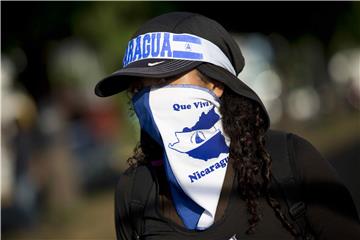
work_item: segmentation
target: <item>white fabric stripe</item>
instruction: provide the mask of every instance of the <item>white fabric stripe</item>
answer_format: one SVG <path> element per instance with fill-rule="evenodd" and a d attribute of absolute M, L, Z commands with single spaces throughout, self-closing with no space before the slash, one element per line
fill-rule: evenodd
<path fill-rule="evenodd" d="M 218 46 L 208 40 L 195 35 L 184 33 L 180 34 L 165 32 L 153 32 L 137 36 L 137 37 L 129 41 L 124 58 L 124 67 L 131 63 L 145 59 L 175 59 L 197 61 L 208 62 L 226 69 L 234 75 L 237 75 L 230 61 Z M 197 54 L 202 54 L 202 58 L 182 57 L 174 56 L 175 51 L 180 51 L 186 54 L 196 53 Z M 173 40 L 180 37 L 185 39 L 185 41 L 179 41 Z M 189 41 L 186 41 L 187 37 Z M 192 40 L 196 39 L 196 41 Z"/>

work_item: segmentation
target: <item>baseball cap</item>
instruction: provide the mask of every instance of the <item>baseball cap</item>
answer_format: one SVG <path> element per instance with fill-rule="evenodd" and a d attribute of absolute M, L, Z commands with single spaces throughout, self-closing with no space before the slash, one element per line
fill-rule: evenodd
<path fill-rule="evenodd" d="M 105 78 L 98 82 L 95 88 L 95 94 L 101 97 L 105 97 L 113 95 L 127 89 L 132 80 L 136 77 L 166 78 L 185 73 L 195 68 L 207 77 L 221 82 L 236 93 L 255 101 L 260 105 L 266 117 L 267 128 L 270 126 L 270 120 L 268 114 L 261 100 L 253 90 L 237 77 L 244 67 L 245 61 L 241 51 L 238 45 L 229 33 L 216 21 L 196 13 L 184 12 L 171 12 L 156 17 L 148 21 L 139 28 L 131 38 L 126 49 L 123 60 L 123 67 Z"/>

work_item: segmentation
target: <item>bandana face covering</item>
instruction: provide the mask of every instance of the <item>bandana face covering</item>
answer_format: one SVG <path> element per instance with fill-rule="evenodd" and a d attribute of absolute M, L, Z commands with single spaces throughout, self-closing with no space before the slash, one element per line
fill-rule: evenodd
<path fill-rule="evenodd" d="M 163 87 L 144 88 L 133 97 L 133 105 L 141 126 L 148 134 L 164 148 L 164 164 L 175 207 L 179 215 L 188 229 L 197 229 L 202 230 L 207 228 L 213 224 L 218 203 L 227 167 L 230 141 L 223 131 L 219 109 L 220 105 L 218 97 L 211 90 L 193 85 L 167 85 Z"/>

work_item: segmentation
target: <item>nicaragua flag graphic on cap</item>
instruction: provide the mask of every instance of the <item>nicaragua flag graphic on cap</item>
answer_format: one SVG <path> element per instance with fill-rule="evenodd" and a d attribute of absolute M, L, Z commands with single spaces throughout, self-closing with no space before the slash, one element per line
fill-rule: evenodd
<path fill-rule="evenodd" d="M 226 69 L 230 72 L 235 75 L 235 71 L 230 61 L 217 45 L 199 36 L 183 33 L 182 34 L 166 32 L 152 32 L 137 36 L 137 37 L 129 41 L 123 60 L 123 67 L 125 68 L 131 64 L 143 60 L 153 60 L 160 59 L 183 60 L 204 62 L 208 62 L 222 67 Z"/>

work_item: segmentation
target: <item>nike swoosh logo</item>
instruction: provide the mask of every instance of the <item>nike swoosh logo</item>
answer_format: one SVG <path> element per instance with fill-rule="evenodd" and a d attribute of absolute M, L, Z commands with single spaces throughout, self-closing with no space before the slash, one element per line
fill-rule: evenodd
<path fill-rule="evenodd" d="M 162 63 L 165 61 L 161 61 L 157 62 L 149 63 L 147 65 L 151 67 L 152 66 L 154 66 Z"/>
<path fill-rule="evenodd" d="M 237 240 L 236 235 L 235 233 L 229 240 Z"/>

